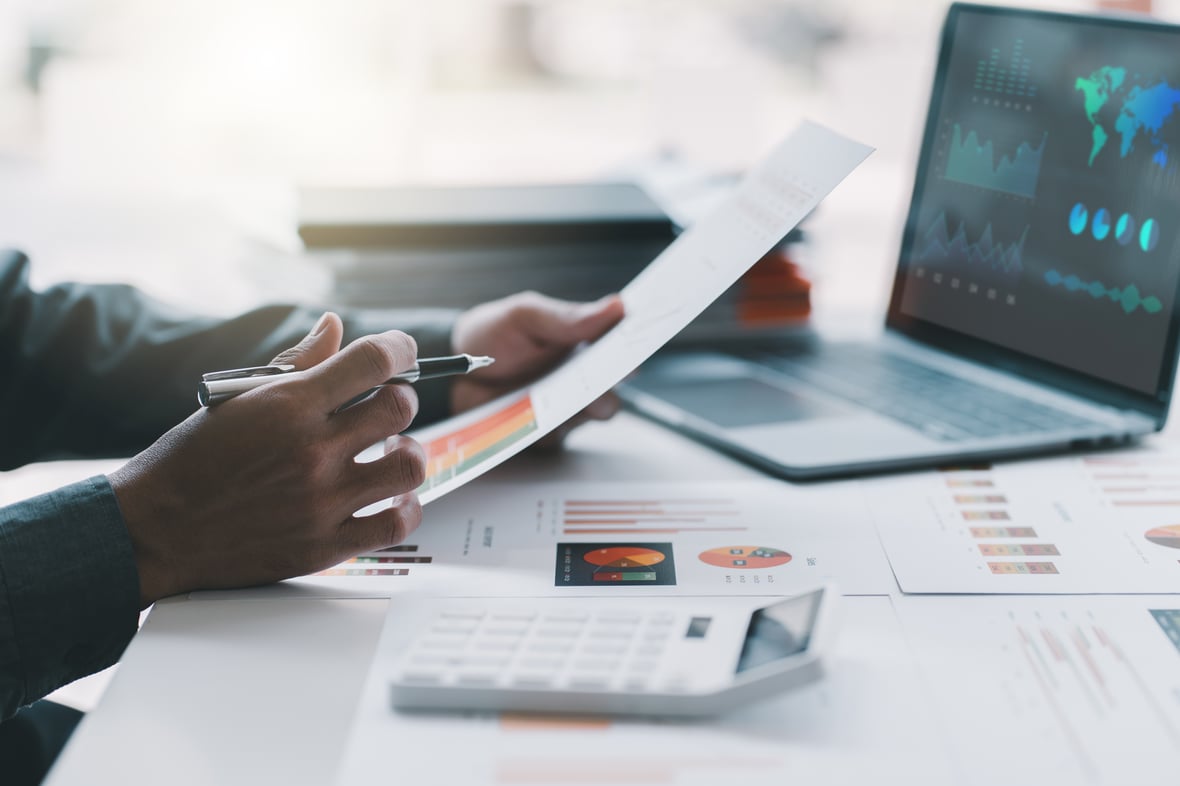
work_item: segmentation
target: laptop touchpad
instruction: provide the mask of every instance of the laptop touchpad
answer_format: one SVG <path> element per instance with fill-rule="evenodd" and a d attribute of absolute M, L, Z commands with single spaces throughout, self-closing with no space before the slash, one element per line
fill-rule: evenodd
<path fill-rule="evenodd" d="M 742 427 L 830 416 L 845 411 L 812 396 L 803 395 L 749 376 L 695 378 L 678 375 L 675 379 L 640 379 L 637 387 L 697 417 L 723 427 Z"/>

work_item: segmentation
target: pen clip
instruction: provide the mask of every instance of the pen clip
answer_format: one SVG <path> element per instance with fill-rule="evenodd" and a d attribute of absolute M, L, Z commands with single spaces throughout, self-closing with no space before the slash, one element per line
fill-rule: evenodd
<path fill-rule="evenodd" d="M 275 364 L 263 366 L 249 367 L 205 373 L 201 376 L 204 382 L 223 380 L 275 375 L 295 371 L 295 366 L 291 364 Z"/>

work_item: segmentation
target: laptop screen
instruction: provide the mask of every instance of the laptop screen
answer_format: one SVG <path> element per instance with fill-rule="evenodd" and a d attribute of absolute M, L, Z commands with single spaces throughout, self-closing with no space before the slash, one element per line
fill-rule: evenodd
<path fill-rule="evenodd" d="M 958 7 L 950 16 L 892 306 L 909 323 L 928 323 L 1141 393 L 1156 394 L 1168 350 L 1180 259 L 1180 34 L 1168 28 L 967 7 Z"/>

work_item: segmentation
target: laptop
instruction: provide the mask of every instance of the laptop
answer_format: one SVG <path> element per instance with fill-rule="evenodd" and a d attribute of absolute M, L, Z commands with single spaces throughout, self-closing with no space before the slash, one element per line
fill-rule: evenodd
<path fill-rule="evenodd" d="M 1164 427 L 1177 363 L 1177 293 L 1180 271 L 1180 27 L 1134 20 L 957 4 L 949 9 L 884 333 L 877 341 L 855 344 L 814 342 L 804 346 L 662 353 L 620 391 L 632 408 L 782 477 L 801 479 L 959 463 L 1123 443 Z"/>

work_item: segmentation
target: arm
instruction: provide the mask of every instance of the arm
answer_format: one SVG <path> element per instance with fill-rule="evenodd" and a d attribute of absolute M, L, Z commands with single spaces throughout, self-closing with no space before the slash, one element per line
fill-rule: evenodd
<path fill-rule="evenodd" d="M 293 306 L 267 306 L 228 320 L 194 317 L 159 303 L 128 286 L 61 284 L 39 293 L 28 287 L 28 260 L 21 253 L 0 251 L 0 471 L 34 461 L 71 456 L 116 456 L 136 453 L 195 410 L 195 389 L 203 371 L 264 364 L 305 335 L 319 313 Z M 343 343 L 396 325 L 415 338 L 423 356 L 449 354 L 453 311 L 423 309 L 419 311 L 345 311 Z M 444 380 L 422 383 L 420 423 L 443 417 L 449 412 L 449 384 Z"/>

